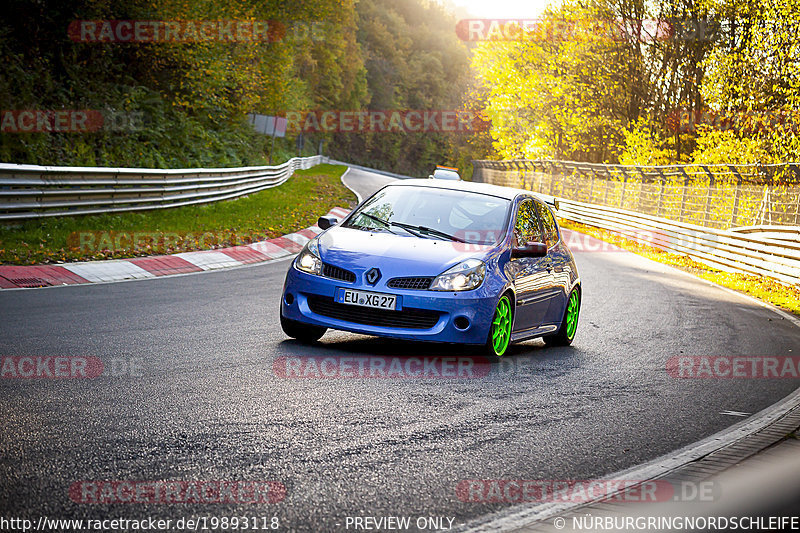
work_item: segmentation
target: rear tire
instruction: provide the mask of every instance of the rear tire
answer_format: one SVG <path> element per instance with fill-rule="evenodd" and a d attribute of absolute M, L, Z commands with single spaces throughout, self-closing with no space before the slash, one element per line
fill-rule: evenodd
<path fill-rule="evenodd" d="M 570 294 L 563 316 L 561 326 L 556 334 L 543 337 L 544 342 L 549 346 L 567 346 L 571 344 L 574 338 L 576 333 L 581 301 L 581 296 L 579 288 L 575 287 Z"/>
<path fill-rule="evenodd" d="M 306 324 L 286 318 L 281 313 L 280 318 L 281 327 L 285 334 L 302 342 L 307 343 L 311 343 L 317 341 L 323 336 L 327 329 L 326 327 L 316 326 Z"/>

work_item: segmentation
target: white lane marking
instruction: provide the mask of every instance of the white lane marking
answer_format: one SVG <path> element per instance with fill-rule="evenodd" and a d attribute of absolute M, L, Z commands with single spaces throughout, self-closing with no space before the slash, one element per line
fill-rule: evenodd
<path fill-rule="evenodd" d="M 741 417 L 745 417 L 750 416 L 751 413 L 742 412 L 736 411 L 725 410 L 720 412 L 721 415 L 727 415 Z"/>
<path fill-rule="evenodd" d="M 100 261 L 96 262 L 92 262 L 60 265 L 66 269 L 90 282 L 102 282 L 115 281 L 129 279 L 142 279 L 155 277 L 155 275 L 128 261 Z"/>
<path fill-rule="evenodd" d="M 174 255 L 183 259 L 204 270 L 209 270 L 234 267 L 243 265 L 242 263 L 221 252 L 201 251 L 197 252 L 187 252 Z"/>
<path fill-rule="evenodd" d="M 344 179 L 350 171 L 351 169 L 352 168 L 348 167 L 345 172 L 341 175 L 340 180 L 344 186 L 350 190 L 354 193 L 357 199 L 358 204 L 362 203 L 363 199 L 359 192 L 352 188 L 348 186 Z"/>

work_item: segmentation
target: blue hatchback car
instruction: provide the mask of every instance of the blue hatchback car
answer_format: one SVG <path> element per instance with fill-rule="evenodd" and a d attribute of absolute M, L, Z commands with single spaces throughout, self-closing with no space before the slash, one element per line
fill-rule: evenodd
<path fill-rule="evenodd" d="M 569 345 L 575 336 L 581 301 L 581 285 L 573 256 L 564 242 L 550 206 L 540 197 L 528 191 L 476 183 L 433 180 L 401 180 L 388 185 L 363 202 L 341 221 L 333 217 L 321 217 L 318 224 L 324 231 L 308 242 L 291 264 L 285 280 L 280 313 L 282 329 L 289 336 L 308 343 L 318 340 L 328 328 L 384 337 L 424 341 L 484 345 L 491 355 L 502 356 L 510 343 L 541 336 L 547 344 Z"/>

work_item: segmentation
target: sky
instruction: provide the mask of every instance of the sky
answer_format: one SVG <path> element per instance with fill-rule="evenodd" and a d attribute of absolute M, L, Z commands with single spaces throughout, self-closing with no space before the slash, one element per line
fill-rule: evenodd
<path fill-rule="evenodd" d="M 527 18 L 539 16 L 546 7 L 552 2 L 557 2 L 557 0 L 450 0 L 451 3 L 458 7 L 462 7 L 466 9 L 472 17 L 479 18 Z"/>

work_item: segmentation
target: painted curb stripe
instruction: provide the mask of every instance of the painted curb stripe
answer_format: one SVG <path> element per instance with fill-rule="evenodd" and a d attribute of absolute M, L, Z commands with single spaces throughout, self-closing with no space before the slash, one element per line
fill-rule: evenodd
<path fill-rule="evenodd" d="M 333 215 L 339 217 L 340 219 L 346 216 L 351 211 L 341 208 L 334 208 L 327 214 L 329 215 Z"/>
<path fill-rule="evenodd" d="M 195 252 L 186 252 L 175 255 L 187 261 L 204 270 L 209 270 L 229 268 L 243 265 L 242 263 L 232 258 L 221 251 L 199 251 Z"/>
<path fill-rule="evenodd" d="M 87 283 L 88 280 L 60 266 L 52 265 L 42 265 L 38 266 L 0 266 L 0 288 L 36 287 L 43 286 L 52 286 Z"/>
<path fill-rule="evenodd" d="M 60 265 L 36 265 L 30 266 L 0 265 L 0 289 L 27 288 L 131 280 L 230 268 L 280 259 L 299 252 L 308 241 L 323 231 L 316 225 L 280 237 L 246 245 L 214 250 L 187 252 L 170 255 L 139 257 L 126 260 L 113 260 L 71 263 Z M 345 208 L 335 208 L 326 213 L 341 219 L 349 213 Z"/>
<path fill-rule="evenodd" d="M 302 247 L 310 240 L 310 237 L 303 235 L 299 233 L 295 233 L 289 234 L 284 236 L 284 238 L 290 240 L 294 242 Z"/>
<path fill-rule="evenodd" d="M 289 238 L 288 234 L 287 236 L 276 238 L 271 241 L 279 246 L 290 253 L 290 254 L 299 252 L 302 248 L 305 243 L 309 239 L 305 239 L 302 244 Z"/>
<path fill-rule="evenodd" d="M 262 242 L 253 243 L 246 246 L 261 254 L 271 259 L 277 259 L 291 254 L 290 252 L 271 241 L 260 241 Z"/>
<path fill-rule="evenodd" d="M 315 237 L 319 232 L 315 232 L 310 229 L 306 229 L 296 232 L 296 234 L 305 237 L 309 240 Z"/>
<path fill-rule="evenodd" d="M 130 262 L 157 276 L 197 272 L 203 271 L 202 269 L 187 261 L 179 257 L 173 256 L 155 256 L 153 257 L 147 257 L 131 259 Z"/>
<path fill-rule="evenodd" d="M 243 264 L 264 262 L 269 260 L 268 256 L 248 246 L 239 246 L 235 247 L 219 250 L 223 253 L 233 259 Z"/>
<path fill-rule="evenodd" d="M 115 281 L 129 279 L 140 279 L 154 277 L 153 274 L 128 261 L 107 261 L 105 262 L 81 263 L 63 265 L 64 268 L 74 273 L 91 282 L 102 282 Z"/>

